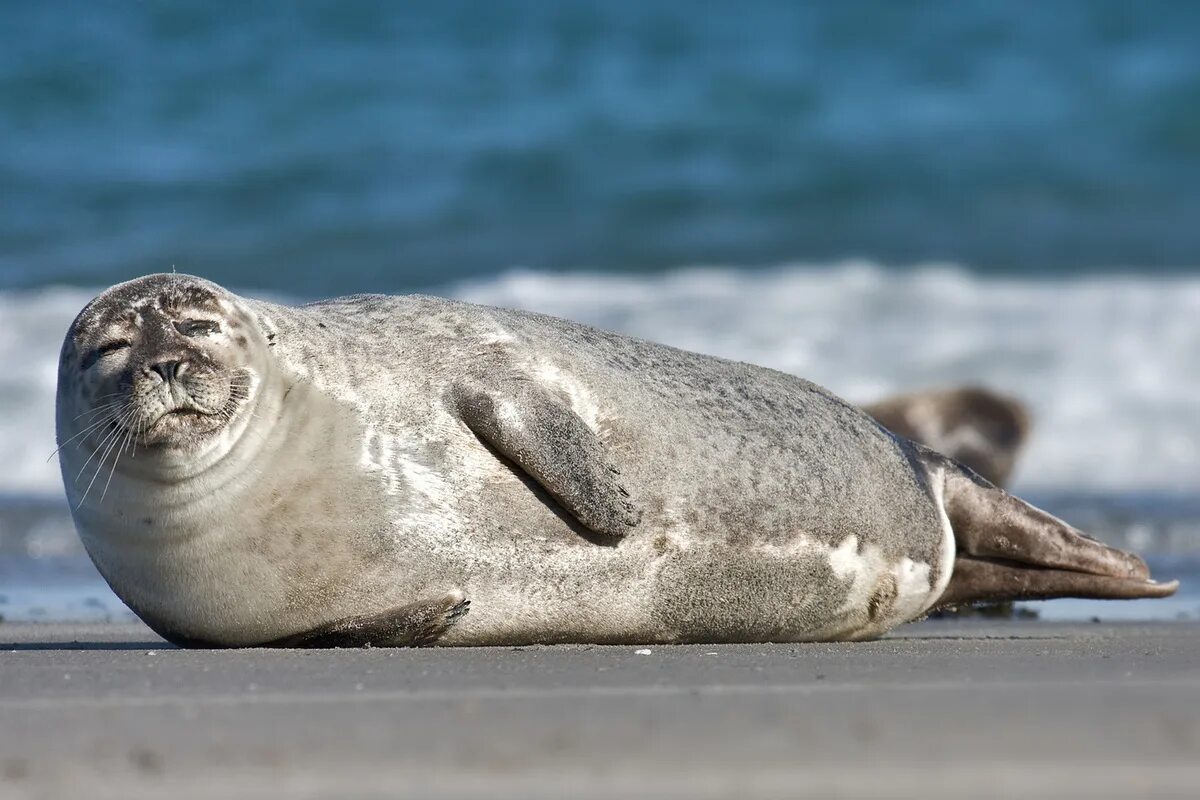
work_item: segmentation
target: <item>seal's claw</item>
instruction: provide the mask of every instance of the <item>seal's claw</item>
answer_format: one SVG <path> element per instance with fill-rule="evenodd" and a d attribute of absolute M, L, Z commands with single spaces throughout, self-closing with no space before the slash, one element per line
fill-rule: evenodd
<path fill-rule="evenodd" d="M 469 612 L 470 608 L 470 600 L 464 599 L 448 609 L 445 615 L 445 621 L 447 627 L 455 623 Z"/>
<path fill-rule="evenodd" d="M 455 624 L 469 612 L 470 600 L 464 598 L 461 592 L 455 591 L 445 596 L 439 603 L 441 610 L 440 618 L 428 620 L 426 624 L 414 637 L 411 646 L 428 646 L 434 644 Z"/>
<path fill-rule="evenodd" d="M 421 601 L 375 613 L 336 620 L 307 631 L 265 643 L 265 647 L 323 647 L 426 646 L 436 643 L 446 631 L 467 613 L 470 603 L 460 591 L 454 591 L 437 600 Z"/>

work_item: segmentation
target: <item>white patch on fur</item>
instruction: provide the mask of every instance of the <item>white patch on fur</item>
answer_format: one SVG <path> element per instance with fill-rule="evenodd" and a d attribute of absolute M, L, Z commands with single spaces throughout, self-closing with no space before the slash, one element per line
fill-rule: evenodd
<path fill-rule="evenodd" d="M 686 520 L 682 511 L 690 506 L 690 501 L 683 497 L 673 496 L 665 499 L 665 506 L 660 513 L 661 522 L 659 528 L 674 549 L 679 552 L 687 552 L 693 544 L 691 523 Z M 635 538 L 635 540 L 649 545 L 650 538 Z"/>
<path fill-rule="evenodd" d="M 520 412 L 515 403 L 510 400 L 502 399 L 497 402 L 496 409 L 496 413 L 497 417 L 513 428 L 520 429 L 523 425 L 523 419 Z"/>
<path fill-rule="evenodd" d="M 846 598 L 839 612 L 861 621 L 838 634 L 853 637 L 874 635 L 918 616 L 941 594 L 942 589 L 930 586 L 931 565 L 904 557 L 890 564 L 877 546 L 869 544 L 860 549 L 858 537 L 851 535 L 829 553 L 830 567 L 838 578 L 851 582 Z M 869 621 L 867 610 L 872 599 L 886 582 L 894 582 L 895 596 L 889 597 L 890 605 L 884 617 Z"/>
<path fill-rule="evenodd" d="M 367 472 L 377 475 L 386 494 L 393 497 L 401 495 L 403 499 L 391 505 L 391 515 L 397 531 L 420 531 L 418 535 L 433 542 L 453 541 L 457 538 L 456 531 L 462 520 L 455 509 L 455 492 L 446 478 L 410 456 L 413 444 L 409 439 L 368 427 L 364 434 L 359 465 Z"/>
<path fill-rule="evenodd" d="M 411 489 L 422 497 L 433 500 L 440 504 L 444 502 L 448 493 L 448 488 L 445 479 L 424 465 L 417 463 L 406 458 L 398 458 L 397 463 Z"/>
<path fill-rule="evenodd" d="M 480 343 L 488 346 L 505 344 L 509 344 L 515 342 L 515 338 L 509 333 L 501 328 L 497 328 L 496 330 L 480 337 Z"/>
<path fill-rule="evenodd" d="M 851 583 L 846 599 L 839 611 L 845 612 L 860 608 L 865 608 L 875 589 L 880 575 L 886 567 L 879 548 L 869 544 L 860 553 L 858 536 L 851 535 L 829 553 L 828 559 L 831 569 L 839 579 Z"/>
<path fill-rule="evenodd" d="M 892 575 L 895 580 L 896 594 L 893 607 L 887 618 L 889 624 L 898 624 L 912 619 L 920 615 L 941 592 L 931 594 L 930 580 L 931 566 L 924 562 L 917 562 L 905 557 L 891 568 Z"/>
<path fill-rule="evenodd" d="M 754 544 L 750 547 L 754 553 L 769 558 L 792 559 L 803 553 L 819 548 L 829 550 L 826 546 L 815 542 L 805 534 L 797 534 L 785 544 L 780 544 L 760 542 Z"/>
<path fill-rule="evenodd" d="M 380 474 L 385 493 L 393 497 L 401 492 L 400 476 L 395 466 L 395 457 L 392 437 L 380 433 L 373 427 L 368 427 L 363 436 L 360 466 L 368 472 Z"/>
<path fill-rule="evenodd" d="M 581 418 L 594 433 L 598 433 L 601 425 L 601 413 L 600 408 L 591 392 L 573 376 L 556 366 L 544 361 L 534 368 L 534 375 L 548 385 L 558 389 L 568 397 L 573 412 Z"/>
<path fill-rule="evenodd" d="M 918 613 L 923 613 L 944 593 L 951 578 L 956 554 L 956 543 L 951 523 L 945 508 L 944 488 L 945 484 L 945 470 L 939 468 L 936 473 L 928 476 L 931 485 L 943 532 L 939 556 L 940 571 L 936 585 L 930 587 L 930 592 L 926 604 Z"/>

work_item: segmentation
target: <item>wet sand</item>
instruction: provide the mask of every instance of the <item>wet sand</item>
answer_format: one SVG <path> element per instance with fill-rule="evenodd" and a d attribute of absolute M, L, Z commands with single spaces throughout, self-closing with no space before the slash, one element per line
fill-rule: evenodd
<path fill-rule="evenodd" d="M 649 647 L 589 647 L 320 651 L 184 651 L 172 649 L 139 624 L 81 625 L 0 624 L 0 797 L 194 797 L 209 796 L 390 797 L 829 797 L 1194 797 L 1200 782 L 1200 624 L 1186 623 L 1065 625 L 1033 622 L 936 621 L 906 627 L 883 641 L 859 644 Z"/>

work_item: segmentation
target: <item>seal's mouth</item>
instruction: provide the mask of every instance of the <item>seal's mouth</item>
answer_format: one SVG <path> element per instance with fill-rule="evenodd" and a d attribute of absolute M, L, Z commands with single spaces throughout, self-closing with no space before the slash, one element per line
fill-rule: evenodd
<path fill-rule="evenodd" d="M 180 406 L 162 412 L 151 422 L 143 427 L 139 440 L 145 446 L 170 446 L 195 441 L 196 437 L 211 433 L 223 425 L 226 417 L 219 413 L 210 412 L 191 406 Z"/>
<path fill-rule="evenodd" d="M 249 395 L 250 377 L 243 372 L 221 373 L 191 369 L 181 376 L 177 371 L 164 381 L 155 381 L 147 375 L 148 386 L 141 390 L 135 385 L 133 393 L 141 410 L 142 425 L 134 424 L 141 431 L 140 442 L 150 446 L 185 447 L 196 444 L 224 428 Z"/>
<path fill-rule="evenodd" d="M 198 408 L 189 406 L 181 406 L 163 411 L 147 428 L 147 432 L 152 431 L 163 425 L 181 425 L 214 418 L 216 414 L 204 411 Z"/>
<path fill-rule="evenodd" d="M 183 407 L 167 410 L 159 418 L 159 420 L 168 417 L 174 417 L 188 419 L 195 419 L 203 417 L 212 416 L 212 414 L 195 408 Z"/>

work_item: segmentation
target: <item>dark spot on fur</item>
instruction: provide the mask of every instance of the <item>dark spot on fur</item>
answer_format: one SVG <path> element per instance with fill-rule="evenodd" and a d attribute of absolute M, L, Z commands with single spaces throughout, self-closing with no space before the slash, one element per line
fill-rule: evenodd
<path fill-rule="evenodd" d="M 235 338 L 235 342 L 242 348 L 246 348 L 248 344 L 247 338 L 243 335 L 240 335 Z"/>
<path fill-rule="evenodd" d="M 867 610 L 869 619 L 875 623 L 891 612 L 897 593 L 897 588 L 895 580 L 889 576 L 885 579 L 868 600 Z"/>
<path fill-rule="evenodd" d="M 4 761 L 3 770 L 3 776 L 6 781 L 21 781 L 28 777 L 29 771 L 29 765 L 27 760 L 23 758 L 9 758 Z"/>
<path fill-rule="evenodd" d="M 139 771 L 149 774 L 159 774 L 163 771 L 162 758 L 156 751 L 145 748 L 139 748 L 129 751 L 129 760 Z"/>

